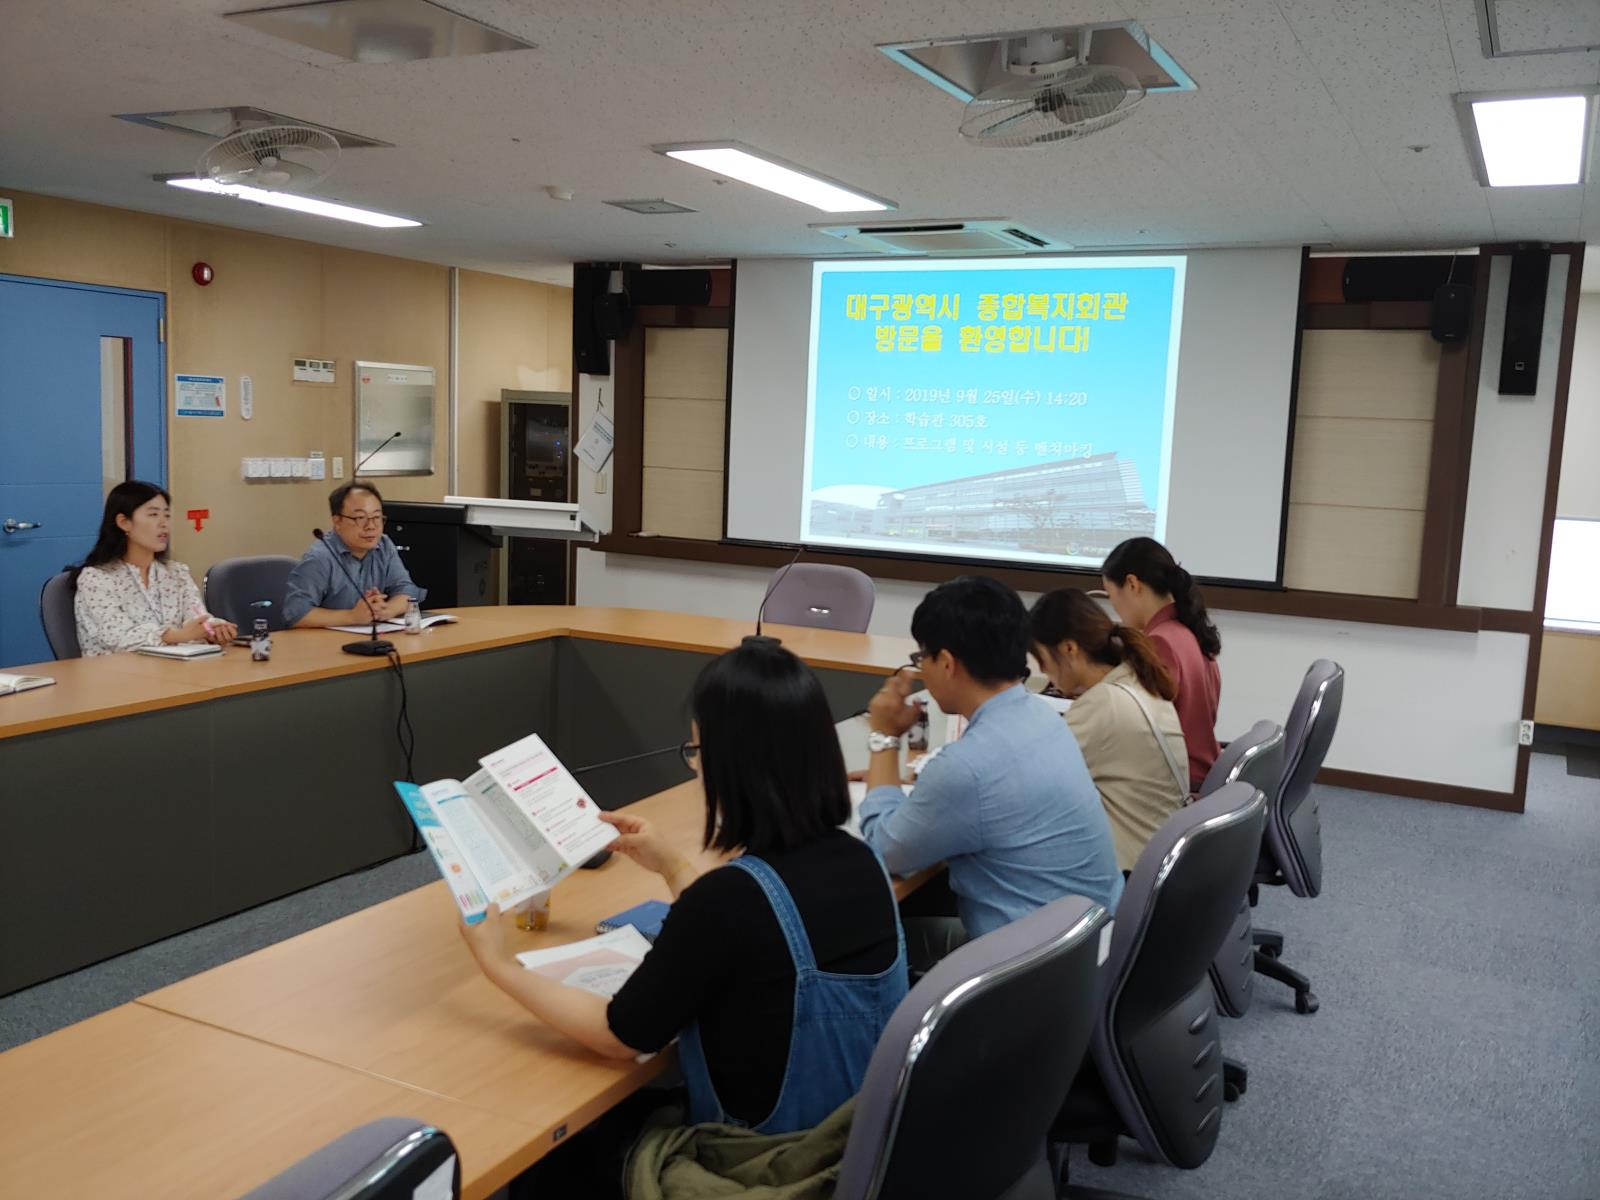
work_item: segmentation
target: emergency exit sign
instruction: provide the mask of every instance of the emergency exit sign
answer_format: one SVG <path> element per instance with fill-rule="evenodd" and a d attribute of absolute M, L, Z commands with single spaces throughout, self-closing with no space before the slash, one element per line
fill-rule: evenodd
<path fill-rule="evenodd" d="M 0 198 L 0 237 L 9 238 L 13 236 L 14 229 L 13 204 L 12 200 Z"/>

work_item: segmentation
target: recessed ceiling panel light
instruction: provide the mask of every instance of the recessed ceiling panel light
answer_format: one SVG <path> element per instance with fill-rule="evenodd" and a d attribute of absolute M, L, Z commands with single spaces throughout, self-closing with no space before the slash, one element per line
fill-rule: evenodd
<path fill-rule="evenodd" d="M 805 169 L 781 161 L 733 142 L 654 146 L 657 152 L 726 177 L 802 202 L 825 212 L 887 211 L 896 207 L 893 202 L 850 188 Z"/>
<path fill-rule="evenodd" d="M 1585 176 L 1594 89 L 1581 92 L 1514 96 L 1465 96 L 1458 98 L 1470 114 L 1468 139 L 1478 153 L 1481 181 L 1492 187 L 1561 186 L 1581 183 Z"/>
<path fill-rule="evenodd" d="M 239 185 L 222 185 L 208 179 L 182 177 L 165 179 L 167 185 L 199 192 L 237 198 L 264 205 L 381 228 L 408 228 L 421 226 L 422 222 L 407 218 L 341 204 L 312 197 Z"/>

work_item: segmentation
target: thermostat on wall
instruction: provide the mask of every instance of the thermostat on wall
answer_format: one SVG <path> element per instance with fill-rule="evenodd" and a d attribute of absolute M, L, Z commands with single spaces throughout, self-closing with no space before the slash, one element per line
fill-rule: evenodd
<path fill-rule="evenodd" d="M 304 358 L 295 358 L 293 369 L 293 381 L 327 384 L 335 384 L 335 361 Z"/>

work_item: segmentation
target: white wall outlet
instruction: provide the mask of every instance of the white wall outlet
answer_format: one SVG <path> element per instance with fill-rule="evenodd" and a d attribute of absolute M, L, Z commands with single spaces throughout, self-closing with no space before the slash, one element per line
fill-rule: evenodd
<path fill-rule="evenodd" d="M 344 476 L 344 460 L 342 456 L 334 456 L 331 461 L 331 478 L 336 479 L 342 479 Z"/>
<path fill-rule="evenodd" d="M 1518 745 L 1523 746 L 1531 746 L 1534 741 L 1534 720 L 1521 720 L 1518 726 Z"/>
<path fill-rule="evenodd" d="M 608 487 L 608 474 L 605 472 L 597 472 L 595 478 L 594 490 L 597 495 L 601 495 L 606 494 Z"/>

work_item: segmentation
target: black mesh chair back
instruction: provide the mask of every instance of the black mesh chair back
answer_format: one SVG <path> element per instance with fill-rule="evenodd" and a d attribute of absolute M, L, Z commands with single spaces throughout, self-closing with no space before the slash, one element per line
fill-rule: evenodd
<path fill-rule="evenodd" d="M 249 635 L 256 619 L 266 617 L 270 631 L 284 630 L 283 611 L 288 578 L 298 559 L 280 555 L 260 555 L 222 560 L 211 567 L 204 580 L 205 604 L 212 614 L 237 626 L 242 634 Z"/>
<path fill-rule="evenodd" d="M 1198 794 L 1202 798 L 1237 780 L 1250 784 L 1267 796 L 1269 807 L 1281 779 L 1285 736 L 1280 725 L 1261 720 L 1242 736 L 1230 742 L 1209 771 Z M 1253 994 L 1255 976 L 1251 910 L 1247 895 L 1242 897 L 1231 928 L 1210 968 L 1218 1008 L 1228 1017 L 1241 1017 L 1248 1011 Z"/>
<path fill-rule="evenodd" d="M 1095 1064 L 1124 1128 L 1149 1152 L 1171 1165 L 1192 1169 L 1208 1159 L 1217 1138 L 1223 1107 L 1223 1060 L 1209 968 L 1230 927 L 1253 876 L 1267 814 L 1266 798 L 1253 786 L 1236 780 L 1172 815 L 1142 852 L 1120 901 L 1104 979 L 1104 1010 L 1092 1042 Z"/>
<path fill-rule="evenodd" d="M 81 649 L 78 641 L 70 572 L 62 571 L 46 581 L 40 593 L 40 614 L 44 633 L 54 659 L 59 660 L 81 657 Z"/>
<path fill-rule="evenodd" d="M 1108 913 L 1086 899 L 1069 895 L 956 950 L 919 981 L 898 1008 L 880 1038 L 861 1089 L 833 1200 L 925 1200 L 929 1197 L 959 1197 L 963 1200 L 1056 1200 L 1056 1186 L 1047 1151 L 1047 1133 L 1084 1054 L 1097 1011 L 1097 977 Z"/>
<path fill-rule="evenodd" d="M 766 622 L 861 633 L 866 631 L 875 605 L 875 587 L 869 575 L 850 567 L 811 563 L 794 563 L 786 569 L 780 567 L 781 579 L 776 579 L 763 608 L 763 617 Z"/>
<path fill-rule="evenodd" d="M 1312 783 L 1323 763 L 1336 730 L 1342 700 L 1344 672 L 1340 664 L 1324 659 L 1314 662 L 1305 677 L 1291 711 L 1285 733 L 1286 741 L 1284 768 L 1277 801 L 1268 824 L 1267 843 L 1276 866 L 1294 895 L 1312 898 L 1320 893 L 1322 878 L 1322 839 L 1317 801 L 1312 794 Z"/>
<path fill-rule="evenodd" d="M 379 1119 L 349 1132 L 248 1193 L 240 1200 L 412 1200 L 416 1196 L 460 1198 L 461 1182 L 459 1159 L 450 1138 L 437 1128 L 411 1118 L 393 1117 Z"/>

